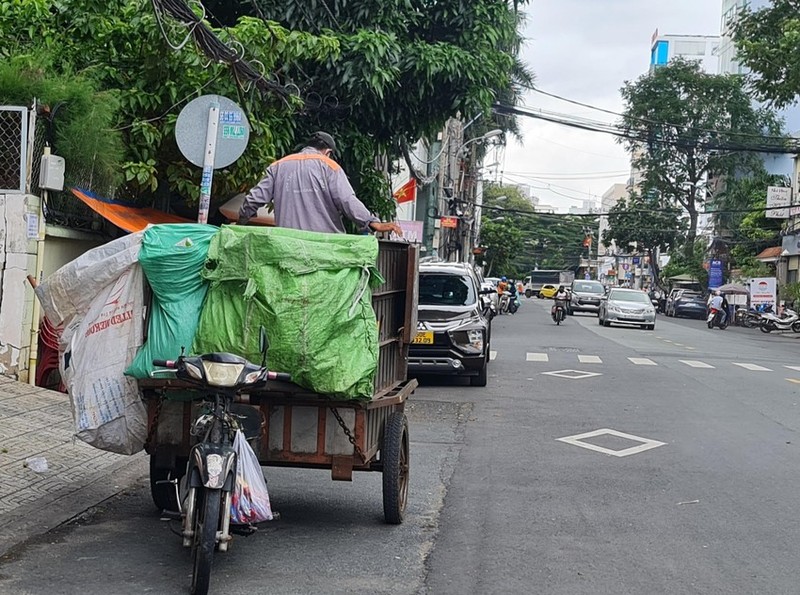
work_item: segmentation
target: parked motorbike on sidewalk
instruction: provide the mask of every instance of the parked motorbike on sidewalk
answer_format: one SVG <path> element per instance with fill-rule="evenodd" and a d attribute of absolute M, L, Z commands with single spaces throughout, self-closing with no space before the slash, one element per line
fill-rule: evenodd
<path fill-rule="evenodd" d="M 291 381 L 290 374 L 271 372 L 266 367 L 267 335 L 262 328 L 261 337 L 262 365 L 258 366 L 241 357 L 227 353 L 214 353 L 189 357 L 182 355 L 176 360 L 153 360 L 153 365 L 167 370 L 156 370 L 151 376 L 171 372 L 180 380 L 195 385 L 200 389 L 196 394 L 204 401 L 202 409 L 192 424 L 191 435 L 200 437 L 190 452 L 185 474 L 180 481 L 172 481 L 176 494 L 182 526 L 183 546 L 192 548 L 194 564 L 191 591 L 192 595 L 205 595 L 209 588 L 214 551 L 226 552 L 231 540 L 231 512 L 232 496 L 236 486 L 237 456 L 232 444 L 237 430 L 241 428 L 238 417 L 231 410 L 235 396 L 244 389 L 259 387 L 272 380 Z"/>
<path fill-rule="evenodd" d="M 762 332 L 767 333 L 774 331 L 785 331 L 792 330 L 793 332 L 800 333 L 800 316 L 793 310 L 786 308 L 784 311 L 784 316 L 780 317 L 773 313 L 762 313 L 759 327 Z"/>
<path fill-rule="evenodd" d="M 707 320 L 707 325 L 709 329 L 713 329 L 716 325 L 721 330 L 725 330 L 728 326 L 729 321 L 727 314 L 722 309 L 710 308 Z"/>
<path fill-rule="evenodd" d="M 553 307 L 551 312 L 551 316 L 558 326 L 564 320 L 566 315 L 566 311 L 565 302 L 561 300 L 557 300 Z"/>

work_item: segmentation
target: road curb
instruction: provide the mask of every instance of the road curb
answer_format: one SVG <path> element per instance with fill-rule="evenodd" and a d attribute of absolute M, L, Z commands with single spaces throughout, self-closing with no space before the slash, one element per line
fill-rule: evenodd
<path fill-rule="evenodd" d="M 8 555 L 9 551 L 30 539 L 42 535 L 74 518 L 99 503 L 123 491 L 150 472 L 147 454 L 139 453 L 107 467 L 93 475 L 89 479 L 46 496 L 33 503 L 17 508 L 12 512 L 4 513 L 0 519 L 0 557 Z"/>

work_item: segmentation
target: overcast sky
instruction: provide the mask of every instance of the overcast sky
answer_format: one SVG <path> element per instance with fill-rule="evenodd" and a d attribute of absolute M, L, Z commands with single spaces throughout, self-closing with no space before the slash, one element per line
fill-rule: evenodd
<path fill-rule="evenodd" d="M 534 0 L 526 8 L 527 20 L 524 31 L 526 43 L 521 57 L 536 76 L 536 86 L 544 91 L 617 112 L 623 108 L 619 91 L 625 81 L 634 80 L 649 69 L 651 36 L 657 28 L 661 34 L 718 35 L 722 0 L 673 0 L 656 2 L 651 0 Z M 622 147 L 611 136 L 562 126 L 528 118 L 521 118 L 522 143 L 509 138 L 503 156 L 496 160 L 490 153 L 484 164 L 500 163 L 489 171 L 501 170 L 504 183 L 524 183 L 532 186 L 541 203 L 551 205 L 563 212 L 587 199 L 599 202 L 600 197 L 614 182 L 626 182 L 629 170 L 628 158 Z M 524 99 L 525 106 L 612 122 L 615 117 L 530 92 Z"/>

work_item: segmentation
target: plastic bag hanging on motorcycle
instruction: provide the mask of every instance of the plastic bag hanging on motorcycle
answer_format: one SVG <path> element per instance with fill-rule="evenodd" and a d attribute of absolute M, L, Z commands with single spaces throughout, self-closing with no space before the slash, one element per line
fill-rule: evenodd
<path fill-rule="evenodd" d="M 231 521 L 235 524 L 249 524 L 272 520 L 273 518 L 266 482 L 258 459 L 241 430 L 237 430 L 233 445 L 237 458 L 237 471 L 236 484 L 231 501 Z"/>

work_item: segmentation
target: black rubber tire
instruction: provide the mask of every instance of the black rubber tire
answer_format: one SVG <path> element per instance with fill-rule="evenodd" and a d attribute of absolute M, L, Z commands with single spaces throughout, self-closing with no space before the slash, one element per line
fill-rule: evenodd
<path fill-rule="evenodd" d="M 604 320 L 602 323 L 604 327 L 610 327 L 611 324 L 608 320 Z"/>
<path fill-rule="evenodd" d="M 194 559 L 194 565 L 191 590 L 192 595 L 207 595 L 209 588 L 214 552 L 216 548 L 216 535 L 220 522 L 220 509 L 223 492 L 219 490 L 198 489 L 197 496 L 203 502 L 198 502 L 197 515 L 194 525 L 195 532 L 193 549 Z"/>
<path fill-rule="evenodd" d="M 162 467 L 156 467 L 156 455 L 150 455 L 150 472 L 149 476 L 151 495 L 154 504 L 158 511 L 167 511 L 176 512 L 180 510 L 177 499 L 177 495 L 172 484 L 157 482 L 173 479 L 180 480 L 185 474 L 186 461 L 181 459 L 176 460 L 176 464 L 175 468 Z"/>
<path fill-rule="evenodd" d="M 532 297 L 532 293 L 531 290 L 525 290 L 525 297 L 529 299 Z"/>
<path fill-rule="evenodd" d="M 647 330 L 654 331 L 655 329 L 655 324 L 650 324 L 652 325 L 648 325 Z"/>
<path fill-rule="evenodd" d="M 798 333 L 800 333 L 800 321 L 798 321 L 794 323 L 791 328 L 793 332 Z"/>
<path fill-rule="evenodd" d="M 408 496 L 410 461 L 409 439 L 407 418 L 404 413 L 398 411 L 391 414 L 386 424 L 380 456 L 382 464 L 383 496 L 383 503 L 385 523 L 398 525 L 403 522 Z"/>
<path fill-rule="evenodd" d="M 603 321 L 600 317 L 598 312 L 598 324 L 601 326 L 603 326 Z"/>
<path fill-rule="evenodd" d="M 759 325 L 759 329 L 763 332 L 766 333 L 770 333 L 772 329 L 771 328 L 770 326 L 764 323 L 763 323 Z"/>
<path fill-rule="evenodd" d="M 478 375 L 469 377 L 470 386 L 475 387 L 486 387 L 488 380 L 488 359 L 484 364 Z"/>

